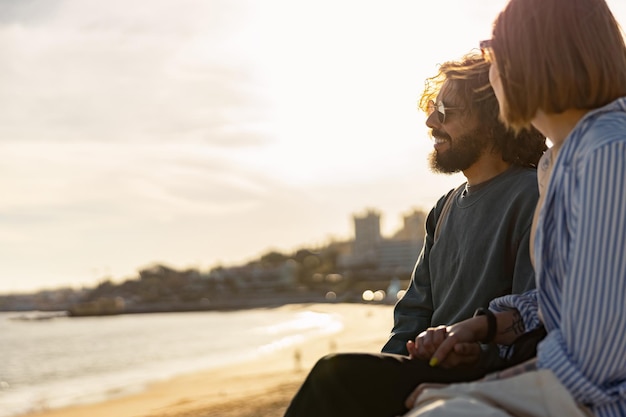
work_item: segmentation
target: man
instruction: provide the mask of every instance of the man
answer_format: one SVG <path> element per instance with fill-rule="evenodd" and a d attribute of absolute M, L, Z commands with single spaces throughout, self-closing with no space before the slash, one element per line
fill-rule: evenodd
<path fill-rule="evenodd" d="M 457 62 L 449 62 L 442 65 L 438 76 L 430 79 L 420 101 L 420 107 L 429 114 L 426 124 L 431 129 L 435 142 L 430 164 L 435 171 L 446 173 L 462 171 L 468 182 L 442 198 L 428 216 L 425 244 L 414 271 L 408 291 L 395 308 L 395 323 L 392 335 L 382 351 L 407 355 L 414 347 L 413 341 L 420 332 L 433 325 L 451 323 L 471 316 L 477 307 L 486 307 L 492 298 L 515 291 L 521 292 L 533 287 L 534 279 L 528 251 L 530 225 L 538 196 L 535 166 L 546 148 L 544 137 L 535 130 L 525 130 L 516 136 L 498 121 L 499 108 L 488 78 L 489 64 L 478 55 L 470 55 Z M 449 357 L 443 368 L 432 368 L 424 360 L 413 360 L 413 352 L 408 356 L 385 354 L 347 354 L 329 355 L 319 360 L 290 404 L 285 416 L 391 417 L 406 412 L 404 401 L 415 386 L 421 382 L 445 382 L 474 380 L 497 368 L 479 360 L 480 347 L 476 344 Z M 449 208 L 442 214 L 447 201 Z"/>
<path fill-rule="evenodd" d="M 435 141 L 430 163 L 432 171 L 447 174 L 462 171 L 467 180 L 465 184 L 441 198 L 428 216 L 424 246 L 414 269 L 409 287 L 394 309 L 394 326 L 389 340 L 381 351 L 388 353 L 407 354 L 406 343 L 431 326 L 454 323 L 471 317 L 478 307 L 487 307 L 490 299 L 512 293 L 522 293 L 534 287 L 534 275 L 529 256 L 529 232 L 538 196 L 535 166 L 545 149 L 545 138 L 535 131 L 526 131 L 516 138 L 498 121 L 498 103 L 488 82 L 488 65 L 479 57 L 467 57 L 459 62 L 449 62 L 442 65 L 438 75 L 428 80 L 419 105 L 430 114 L 426 122 Z M 442 213 L 448 199 L 448 211 Z"/>

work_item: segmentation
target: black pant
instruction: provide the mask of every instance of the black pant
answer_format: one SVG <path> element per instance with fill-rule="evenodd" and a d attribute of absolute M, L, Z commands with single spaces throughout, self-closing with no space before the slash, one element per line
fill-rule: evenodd
<path fill-rule="evenodd" d="M 386 354 L 345 353 L 328 355 L 320 359 L 310 372 L 286 411 L 285 417 L 358 417 L 392 417 L 405 414 L 408 410 L 403 403 L 415 387 L 423 382 L 436 382 L 445 383 L 470 381 L 480 379 L 488 372 L 484 367 L 471 367 L 448 369 L 430 367 L 426 361 L 412 360 L 405 356 Z"/>

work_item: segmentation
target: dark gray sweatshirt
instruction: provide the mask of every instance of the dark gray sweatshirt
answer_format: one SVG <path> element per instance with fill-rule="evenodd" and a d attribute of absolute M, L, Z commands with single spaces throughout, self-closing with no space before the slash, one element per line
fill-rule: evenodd
<path fill-rule="evenodd" d="M 490 300 L 503 295 L 524 292 L 535 287 L 534 274 L 529 255 L 529 234 L 538 194 L 536 173 L 534 169 L 513 166 L 505 172 L 483 183 L 470 187 L 467 192 L 458 190 L 447 214 L 441 221 L 438 239 L 434 241 L 434 231 L 446 198 L 453 190 L 441 198 L 430 212 L 426 222 L 425 242 L 414 269 L 409 286 L 403 298 L 398 301 L 394 309 L 394 325 L 389 339 L 381 351 L 389 353 L 407 354 L 405 344 L 427 328 L 443 324 L 452 324 L 471 317 L 477 307 L 487 307 Z"/>

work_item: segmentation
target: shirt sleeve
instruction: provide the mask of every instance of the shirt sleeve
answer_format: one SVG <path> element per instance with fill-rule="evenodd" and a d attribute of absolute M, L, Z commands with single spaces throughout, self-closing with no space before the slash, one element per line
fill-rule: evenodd
<path fill-rule="evenodd" d="M 564 227 L 553 232 L 567 234 L 569 240 L 556 237 L 565 247 L 557 253 L 567 253 L 566 260 L 553 255 L 550 264 L 545 264 L 546 273 L 560 269 L 557 263 L 568 262 L 562 267 L 565 277 L 548 277 L 561 286 L 559 296 L 541 298 L 546 310 L 559 312 L 557 329 L 551 330 L 538 351 L 538 366 L 552 371 L 578 402 L 598 407 L 626 399 L 626 304 L 624 298 L 626 294 L 626 165 L 626 143 L 619 142 L 601 146 L 591 153 L 568 172 L 576 180 L 569 180 L 568 198 L 571 202 Z"/>
<path fill-rule="evenodd" d="M 541 323 L 538 312 L 537 294 L 537 290 L 533 289 L 522 294 L 513 294 L 500 297 L 495 299 L 490 302 L 489 309 L 495 312 L 501 312 L 514 309 L 518 310 L 521 316 L 525 326 L 525 333 L 538 327 Z M 506 358 L 513 354 L 511 347 L 507 345 L 498 345 L 499 349 L 499 353 L 501 357 Z"/>
<path fill-rule="evenodd" d="M 533 289 L 522 294 L 514 294 L 502 296 L 491 301 L 489 307 L 493 312 L 501 312 L 514 309 L 518 310 L 521 316 L 525 326 L 525 331 L 527 332 L 536 328 L 541 324 L 538 313 L 537 290 Z"/>

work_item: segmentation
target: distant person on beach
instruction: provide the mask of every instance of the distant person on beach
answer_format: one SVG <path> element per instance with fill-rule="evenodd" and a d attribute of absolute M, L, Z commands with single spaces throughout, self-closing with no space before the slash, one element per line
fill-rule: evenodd
<path fill-rule="evenodd" d="M 415 408 L 406 417 L 457 416 L 526 416 L 612 417 L 626 416 L 626 146 L 626 48 L 623 31 L 604 0 L 510 0 L 495 21 L 491 39 L 480 43 L 485 56 L 491 63 L 490 80 L 500 104 L 502 120 L 516 130 L 532 125 L 551 139 L 553 146 L 542 162 L 551 167 L 546 189 L 542 193 L 532 244 L 538 289 L 519 295 L 509 295 L 492 301 L 487 314 L 447 327 L 429 330 L 416 340 L 416 349 L 428 348 L 431 364 L 444 363 L 454 350 L 483 339 L 506 346 L 542 326 L 548 333 L 537 347 L 536 357 L 515 367 L 488 376 L 481 381 L 428 389 L 420 386 L 406 402 Z"/>
<path fill-rule="evenodd" d="M 471 317 L 478 307 L 487 307 L 490 299 L 514 292 L 520 293 L 534 287 L 534 274 L 529 255 L 529 234 L 538 197 L 536 166 L 546 148 L 545 137 L 534 129 L 521 130 L 517 135 L 498 120 L 499 106 L 488 79 L 489 63 L 478 54 L 470 54 L 457 61 L 442 64 L 438 75 L 428 80 L 419 105 L 429 115 L 426 122 L 436 143 L 430 159 L 432 170 L 443 173 L 464 172 L 467 182 L 443 196 L 431 211 L 426 222 L 425 244 L 418 260 L 407 292 L 394 309 L 395 322 L 392 334 L 381 354 L 355 353 L 332 354 L 319 359 L 287 409 L 285 417 L 328 416 L 390 417 L 406 412 L 405 399 L 420 382 L 443 382 L 475 380 L 494 370 L 506 366 L 495 347 L 485 351 L 477 344 L 471 345 L 438 368 L 430 367 L 426 355 L 416 356 L 414 340 L 421 332 L 434 325 L 449 324 Z"/>

